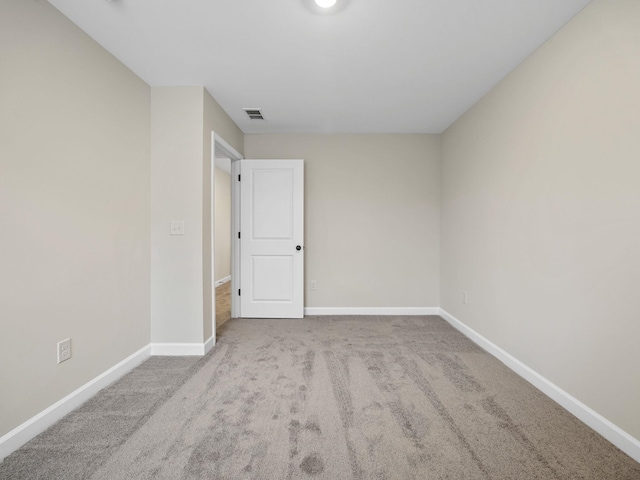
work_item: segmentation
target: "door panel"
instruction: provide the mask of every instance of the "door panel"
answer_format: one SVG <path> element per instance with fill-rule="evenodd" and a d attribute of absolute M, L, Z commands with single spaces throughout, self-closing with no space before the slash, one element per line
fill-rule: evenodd
<path fill-rule="evenodd" d="M 280 171 L 276 170 L 253 170 L 253 194 L 252 198 L 253 218 L 252 230 L 254 239 L 265 240 L 273 239 L 286 240 L 293 240 L 292 222 L 293 206 L 293 175 L 291 170 Z"/>
<path fill-rule="evenodd" d="M 303 270 L 304 266 L 303 199 L 304 164 L 302 160 L 241 160 L 241 296 L 241 317 L 266 318 L 302 318 L 304 306 L 303 291 Z"/>
<path fill-rule="evenodd" d="M 252 260 L 253 262 L 252 270 L 253 276 L 253 300 L 267 302 L 269 301 L 288 302 L 293 302 L 292 276 L 293 278 L 293 265 L 292 256 L 253 256 Z M 281 281 L 273 281 L 274 277 Z"/>

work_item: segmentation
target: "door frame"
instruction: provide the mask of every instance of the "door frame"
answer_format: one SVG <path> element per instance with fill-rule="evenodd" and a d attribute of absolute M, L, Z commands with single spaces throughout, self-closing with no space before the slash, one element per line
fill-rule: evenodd
<path fill-rule="evenodd" d="M 232 210 L 231 219 L 231 228 L 233 239 L 231 245 L 231 318 L 241 318 L 241 309 L 240 298 L 238 294 L 241 283 L 241 243 L 237 233 L 240 232 L 240 217 L 241 193 L 239 177 L 242 157 L 240 158 L 231 160 L 231 206 Z"/>
<path fill-rule="evenodd" d="M 216 312 L 215 289 L 215 193 L 215 157 L 222 157 L 231 159 L 231 206 L 232 210 L 231 227 L 233 238 L 231 245 L 231 273 L 232 317 L 238 317 L 240 313 L 239 300 L 237 293 L 240 278 L 239 245 L 236 233 L 239 225 L 239 189 L 237 183 L 237 172 L 239 168 L 239 162 L 244 157 L 219 135 L 211 131 L 211 169 L 210 182 L 211 196 L 210 200 L 211 206 L 210 231 L 211 245 L 211 285 L 214 289 L 211 296 L 212 322 L 214 345 L 216 341 Z"/>

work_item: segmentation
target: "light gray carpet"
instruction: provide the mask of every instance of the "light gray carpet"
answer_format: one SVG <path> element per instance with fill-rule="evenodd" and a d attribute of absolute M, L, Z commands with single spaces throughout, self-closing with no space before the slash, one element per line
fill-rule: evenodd
<path fill-rule="evenodd" d="M 1 479 L 266 479 L 383 479 L 640 479 L 640 466 L 437 317 L 308 317 L 303 320 L 231 320 L 224 325 L 216 348 L 203 359 L 153 358 L 5 460 L 0 467 Z"/>

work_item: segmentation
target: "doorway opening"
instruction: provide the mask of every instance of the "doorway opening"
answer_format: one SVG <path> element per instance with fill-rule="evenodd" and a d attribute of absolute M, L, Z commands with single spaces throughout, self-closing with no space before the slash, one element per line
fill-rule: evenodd
<path fill-rule="evenodd" d="M 234 179 L 242 156 L 221 137 L 212 131 L 212 146 L 211 191 L 211 216 L 210 220 L 211 238 L 211 284 L 214 288 L 211 297 L 212 326 L 214 339 L 217 338 L 217 329 L 230 319 L 238 315 L 236 288 L 239 283 L 238 254 L 237 250 L 238 246 L 233 232 L 237 231 L 237 217 L 236 211 L 238 202 Z"/>
<path fill-rule="evenodd" d="M 216 325 L 218 329 L 231 318 L 231 245 L 232 241 L 231 218 L 232 209 L 231 182 L 231 159 L 222 157 L 216 157 L 214 165 L 214 206 L 215 210 L 214 241 L 215 249 L 214 256 L 215 268 L 214 275 L 215 283 Z"/>

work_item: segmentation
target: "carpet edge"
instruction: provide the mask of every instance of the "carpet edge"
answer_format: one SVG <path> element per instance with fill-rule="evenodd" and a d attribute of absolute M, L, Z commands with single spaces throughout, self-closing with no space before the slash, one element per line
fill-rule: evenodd
<path fill-rule="evenodd" d="M 440 316 L 454 328 L 463 334 L 483 349 L 499 360 L 506 366 L 568 411 L 585 424 L 594 430 L 640 464 L 640 441 L 565 391 L 542 375 L 525 364 L 468 326 L 445 310 L 440 308 Z"/>
<path fill-rule="evenodd" d="M 91 380 L 12 430 L 0 438 L 0 462 L 9 455 L 58 421 L 88 400 L 101 390 L 113 383 L 151 357 L 151 346 L 147 345 Z"/>
<path fill-rule="evenodd" d="M 304 315 L 330 316 L 337 315 L 359 315 L 374 316 L 379 315 L 390 316 L 388 315 L 399 316 L 408 315 L 412 316 L 435 315 L 439 315 L 440 311 L 439 307 L 305 307 L 304 311 Z"/>

